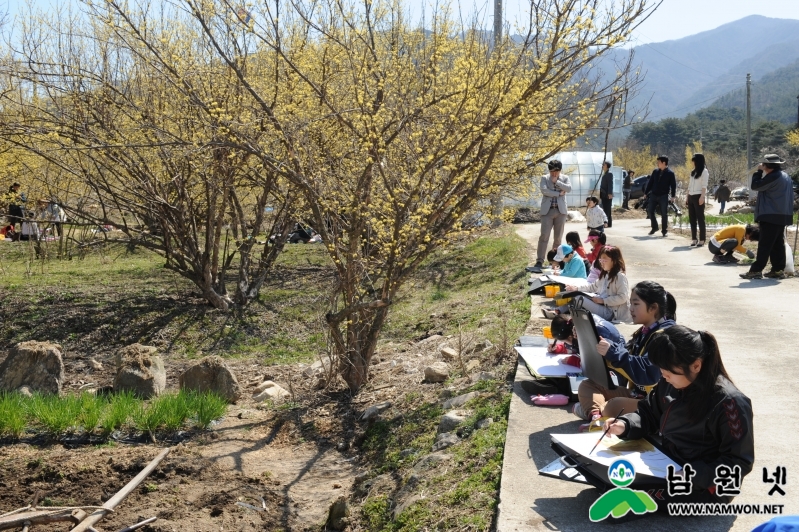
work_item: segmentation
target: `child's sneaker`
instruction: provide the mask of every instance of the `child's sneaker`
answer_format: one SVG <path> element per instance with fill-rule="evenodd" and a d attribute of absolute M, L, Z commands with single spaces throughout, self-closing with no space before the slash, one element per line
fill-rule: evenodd
<path fill-rule="evenodd" d="M 531 397 L 531 401 L 535 404 L 539 406 L 562 406 L 567 405 L 569 401 L 569 397 L 565 395 L 559 394 L 549 394 L 547 395 L 540 395 L 535 397 Z"/>
<path fill-rule="evenodd" d="M 572 409 L 572 413 L 581 419 L 588 421 L 601 417 L 600 411 L 591 411 L 590 416 L 583 412 L 582 405 L 578 402 L 576 402 Z"/>

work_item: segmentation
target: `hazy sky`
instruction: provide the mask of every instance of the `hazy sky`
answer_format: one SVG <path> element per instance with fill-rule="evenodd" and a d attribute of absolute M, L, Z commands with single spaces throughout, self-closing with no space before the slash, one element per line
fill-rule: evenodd
<path fill-rule="evenodd" d="M 632 45 L 676 39 L 701 32 L 755 14 L 776 18 L 799 19 L 799 0 L 664 0 L 661 5 L 640 27 L 633 37 Z M 492 0 L 451 0 L 454 7 L 460 5 L 464 13 L 477 13 L 479 18 L 486 21 L 487 27 L 492 24 Z M 503 0 L 506 21 L 512 21 L 521 13 L 526 2 L 517 0 Z M 405 0 L 414 14 L 419 17 L 424 3 L 429 13 L 436 0 Z M 13 17 L 25 4 L 25 0 L 0 0 L 0 10 L 4 6 Z M 32 0 L 33 4 L 44 9 L 54 4 L 54 0 Z M 245 0 L 241 3 L 257 4 L 259 0 Z M 59 4 L 67 3 L 71 0 L 55 0 Z M 653 5 L 656 0 L 650 0 Z"/>

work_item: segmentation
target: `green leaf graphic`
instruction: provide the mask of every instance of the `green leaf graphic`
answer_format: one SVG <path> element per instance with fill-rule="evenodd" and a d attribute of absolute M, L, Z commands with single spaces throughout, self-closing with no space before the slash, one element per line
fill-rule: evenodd
<path fill-rule="evenodd" d="M 589 517 L 592 522 L 597 522 L 605 519 L 611 515 L 617 519 L 625 515 L 630 511 L 638 515 L 657 511 L 657 506 L 653 499 L 646 492 L 624 488 L 616 488 L 607 492 L 594 502 L 590 508 L 589 513 Z"/>

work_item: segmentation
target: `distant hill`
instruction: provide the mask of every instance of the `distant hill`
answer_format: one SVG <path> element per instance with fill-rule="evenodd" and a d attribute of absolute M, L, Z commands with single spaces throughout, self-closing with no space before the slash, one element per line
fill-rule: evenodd
<path fill-rule="evenodd" d="M 702 33 L 679 39 L 638 46 L 633 49 L 634 63 L 639 65 L 645 76 L 640 93 L 632 102 L 633 106 L 649 102 L 649 120 L 657 120 L 664 117 L 681 117 L 693 111 L 709 105 L 714 99 L 744 85 L 746 72 L 751 73 L 753 80 L 759 81 L 767 74 L 792 64 L 799 58 L 799 20 L 779 19 L 753 15 Z M 621 60 L 629 51 L 617 50 L 609 60 Z M 664 28 L 662 38 L 668 38 L 668 29 Z"/>
<path fill-rule="evenodd" d="M 751 86 L 752 113 L 762 119 L 778 121 L 787 125 L 794 126 L 797 122 L 797 96 L 799 96 L 799 59 L 789 65 L 765 75 Z M 727 109 L 745 109 L 745 89 L 737 89 L 726 94 L 714 102 L 712 107 Z"/>

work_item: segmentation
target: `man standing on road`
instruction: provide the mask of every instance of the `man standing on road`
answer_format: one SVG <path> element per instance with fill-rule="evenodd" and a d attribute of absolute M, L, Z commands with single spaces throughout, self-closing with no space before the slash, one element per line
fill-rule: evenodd
<path fill-rule="evenodd" d="M 631 193 L 632 182 L 634 178 L 635 174 L 634 170 L 628 170 L 623 182 L 623 203 L 622 208 L 629 211 L 629 201 Z"/>
<path fill-rule="evenodd" d="M 603 173 L 600 186 L 600 197 L 603 211 L 605 212 L 607 219 L 607 226 L 608 228 L 612 227 L 612 210 L 613 188 L 613 175 L 610 171 L 611 163 L 605 160 L 602 165 L 602 169 Z"/>
<path fill-rule="evenodd" d="M 669 159 L 665 156 L 659 156 L 657 159 L 657 168 L 651 174 L 644 191 L 644 199 L 648 198 L 648 214 L 651 221 L 651 231 L 647 234 L 652 235 L 658 231 L 658 225 L 656 215 L 656 209 L 659 209 L 661 216 L 661 229 L 663 237 L 667 236 L 668 230 L 668 211 L 669 199 L 673 200 L 676 194 L 676 177 L 672 170 L 668 168 Z"/>
<path fill-rule="evenodd" d="M 718 188 L 715 193 L 715 200 L 720 203 L 720 209 L 719 214 L 723 214 L 725 209 L 726 202 L 730 199 L 731 192 L 729 188 L 726 184 L 726 180 L 721 180 Z"/>
<path fill-rule="evenodd" d="M 554 226 L 554 246 L 561 245 L 567 216 L 566 193 L 570 192 L 572 188 L 568 176 L 561 174 L 562 164 L 559 160 L 551 160 L 548 164 L 549 175 L 542 176 L 540 183 L 540 188 L 543 195 L 540 211 L 541 219 L 541 229 L 537 251 L 537 259 L 534 268 L 540 270 L 547 253 L 550 249 L 549 244 L 550 233 Z"/>
<path fill-rule="evenodd" d="M 749 271 L 739 275 L 745 279 L 759 279 L 763 277 L 781 279 L 786 277 L 784 271 L 786 260 L 784 234 L 786 226 L 793 224 L 793 210 L 794 196 L 792 182 L 788 174 L 780 170 L 785 161 L 775 154 L 767 154 L 754 174 L 751 188 L 758 192 L 755 208 L 755 221 L 760 225 L 760 238 L 755 262 L 751 266 Z M 771 271 L 765 274 L 761 273 L 770 259 Z"/>

